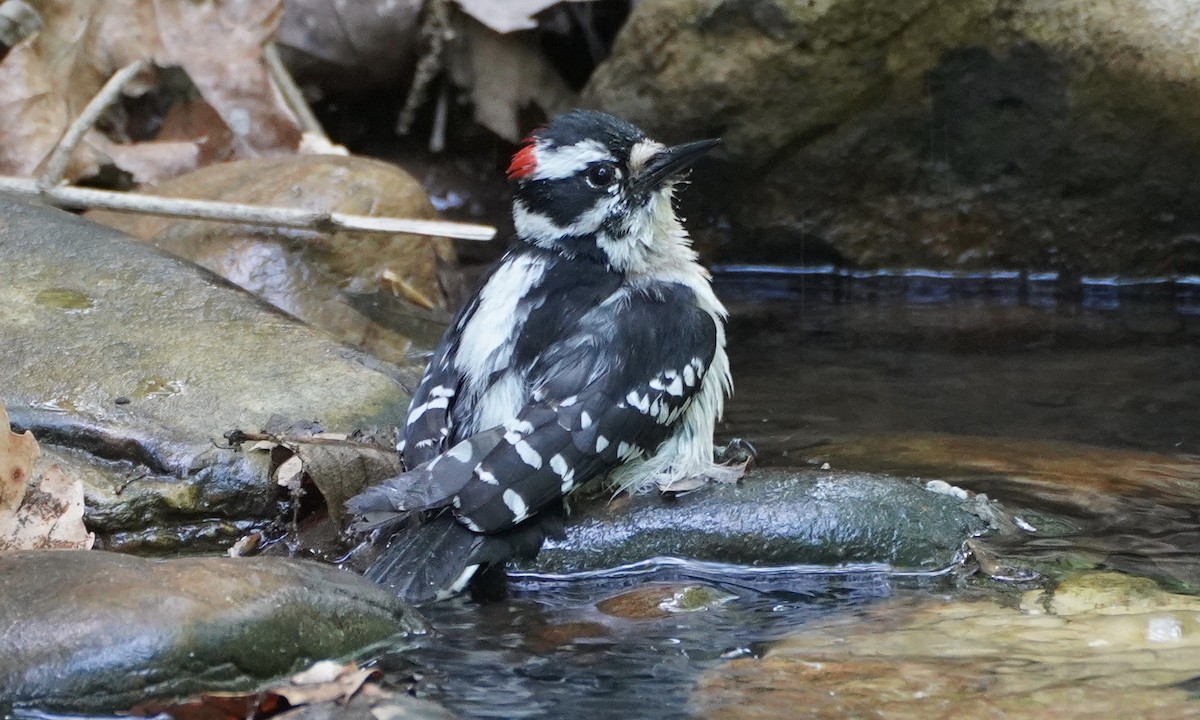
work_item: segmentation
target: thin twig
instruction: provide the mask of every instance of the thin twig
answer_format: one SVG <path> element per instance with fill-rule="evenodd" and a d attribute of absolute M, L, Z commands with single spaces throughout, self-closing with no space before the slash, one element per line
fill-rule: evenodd
<path fill-rule="evenodd" d="M 37 181 L 37 186 L 44 191 L 57 186 L 62 180 L 74 151 L 84 136 L 92 127 L 100 116 L 114 101 L 127 84 L 139 73 L 149 66 L 149 61 L 139 59 L 114 73 L 95 96 L 89 101 L 80 114 L 67 128 L 61 139 L 46 160 L 44 169 Z"/>
<path fill-rule="evenodd" d="M 68 186 L 53 187 L 43 191 L 33 179 L 0 176 L 0 190 L 42 198 L 57 206 L 80 209 L 98 208 L 123 212 L 136 212 L 173 217 L 299 228 L 327 232 L 339 229 L 383 233 L 403 233 L 481 241 L 491 240 L 497 230 L 490 226 L 453 222 L 366 216 L 334 212 L 330 213 L 290 208 L 155 196 L 133 192 L 119 192 Z"/>
<path fill-rule="evenodd" d="M 396 126 L 396 134 L 405 135 L 409 132 L 417 111 L 426 101 L 429 87 L 433 80 L 443 68 L 443 54 L 446 43 L 453 39 L 454 33 L 450 23 L 449 6 L 448 0 L 432 0 L 426 7 L 426 16 L 418 34 L 425 47 L 419 58 L 404 106 L 399 115 Z"/>
<path fill-rule="evenodd" d="M 449 95 L 450 91 L 445 82 L 440 85 L 435 106 L 435 113 L 428 146 L 431 153 L 438 154 L 444 151 L 446 146 L 446 135 L 448 116 Z"/>
<path fill-rule="evenodd" d="M 284 64 L 275 44 L 271 42 L 264 47 L 264 57 L 272 77 L 286 104 L 296 116 L 302 131 L 314 134 L 329 142 L 329 139 L 318 119 L 314 115 L 303 93 Z"/>

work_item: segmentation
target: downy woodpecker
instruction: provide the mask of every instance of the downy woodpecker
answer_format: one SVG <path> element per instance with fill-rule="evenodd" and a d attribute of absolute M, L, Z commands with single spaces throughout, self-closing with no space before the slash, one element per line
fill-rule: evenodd
<path fill-rule="evenodd" d="M 400 446 L 408 471 L 356 496 L 347 505 L 359 519 L 354 528 L 384 540 L 406 525 L 366 575 L 416 602 L 461 591 L 480 568 L 536 553 L 561 511 L 563 497 L 589 480 L 605 477 L 618 489 L 643 488 L 693 476 L 727 477 L 732 470 L 713 463 L 713 432 L 732 384 L 725 349 L 725 313 L 672 205 L 673 190 L 682 173 L 718 140 L 665 147 L 625 121 L 600 112 L 576 110 L 560 116 L 530 136 L 509 165 L 516 240 L 450 325 L 414 393 Z"/>

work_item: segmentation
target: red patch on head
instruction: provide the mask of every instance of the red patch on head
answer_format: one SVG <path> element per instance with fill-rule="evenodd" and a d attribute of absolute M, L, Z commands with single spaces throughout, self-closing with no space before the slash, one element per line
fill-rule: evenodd
<path fill-rule="evenodd" d="M 507 170 L 507 175 L 508 179 L 513 180 L 521 179 L 527 177 L 533 173 L 536 167 L 536 158 L 534 150 L 534 139 L 531 137 L 525 139 L 523 147 L 515 153 Z"/>

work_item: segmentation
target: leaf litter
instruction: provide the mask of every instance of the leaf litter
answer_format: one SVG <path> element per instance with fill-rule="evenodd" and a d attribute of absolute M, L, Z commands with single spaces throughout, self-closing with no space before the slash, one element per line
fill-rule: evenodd
<path fill-rule="evenodd" d="M 68 479 L 56 463 L 35 471 L 35 465 L 42 452 L 31 432 L 17 433 L 11 431 L 7 413 L 0 404 L 0 552 L 31 549 L 90 549 L 94 542 L 94 534 L 87 531 L 83 523 L 84 497 L 82 482 Z"/>
<path fill-rule="evenodd" d="M 281 20 L 282 0 L 228 0 L 202 3 L 129 0 L 47 0 L 38 4 L 44 28 L 14 45 L 0 63 L 0 173 L 25 176 L 35 173 L 66 127 L 115 71 L 137 60 L 152 59 L 160 68 L 179 67 L 185 71 L 202 102 L 182 106 L 199 114 L 186 123 L 201 131 L 185 139 L 164 137 L 176 143 L 128 158 L 135 143 L 121 143 L 124 134 L 110 112 L 107 134 L 93 128 L 75 154 L 67 178 L 94 177 L 104 166 L 115 165 L 143 181 L 178 172 L 180 167 L 213 156 L 250 157 L 295 151 L 301 136 L 299 125 L 272 81 L 262 53 Z M 129 96 L 143 96 L 155 85 L 157 78 L 145 78 L 125 89 Z M 178 142 L 191 142 L 193 149 L 179 147 Z M 156 160 L 168 166 L 160 170 L 152 165 Z"/>

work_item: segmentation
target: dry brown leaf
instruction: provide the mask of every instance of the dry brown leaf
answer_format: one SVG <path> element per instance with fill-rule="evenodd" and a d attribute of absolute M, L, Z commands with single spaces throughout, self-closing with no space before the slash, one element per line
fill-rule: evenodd
<path fill-rule="evenodd" d="M 299 491 L 301 485 L 301 481 L 304 470 L 302 461 L 299 457 L 294 455 L 277 467 L 274 473 L 274 479 L 277 484 L 286 488 L 293 492 Z"/>
<path fill-rule="evenodd" d="M 449 69 L 454 83 L 470 91 L 475 121 L 512 143 L 519 142 L 525 129 L 520 120 L 521 111 L 531 105 L 538 107 L 547 118 L 576 105 L 577 97 L 529 36 L 500 35 L 469 19 L 464 19 L 458 28 L 461 40 L 453 46 L 456 51 L 450 55 Z"/>
<path fill-rule="evenodd" d="M 0 511 L 13 510 L 19 506 L 25 495 L 32 476 L 33 466 L 40 454 L 40 449 L 32 434 L 27 431 L 20 434 L 11 431 L 6 410 L 0 404 Z"/>
<path fill-rule="evenodd" d="M 270 452 L 275 468 L 272 475 L 278 484 L 293 489 L 299 488 L 304 476 L 315 486 L 324 499 L 331 519 L 340 526 L 343 520 L 345 502 L 367 487 L 403 472 L 403 464 L 399 454 L 393 448 L 359 440 L 348 439 L 344 434 L 320 433 L 306 436 L 280 436 L 277 441 L 261 440 L 243 448 L 248 452 Z"/>
<path fill-rule="evenodd" d="M 287 700 L 292 706 L 325 702 L 347 702 L 369 679 L 378 678 L 381 674 L 378 670 L 368 669 L 361 669 L 353 662 L 343 665 L 333 661 L 325 660 L 315 664 L 307 670 L 292 677 L 289 681 L 270 690 Z"/>
<path fill-rule="evenodd" d="M 345 502 L 369 486 L 399 474 L 404 470 L 399 454 L 393 449 L 366 445 L 349 441 L 315 441 L 298 445 L 296 451 L 304 463 L 305 470 L 325 499 L 330 516 L 340 527 L 343 523 Z"/>
<path fill-rule="evenodd" d="M 153 4 L 162 46 L 156 56 L 160 65 L 177 65 L 184 68 L 201 94 L 234 133 L 235 148 L 239 157 L 253 157 L 274 151 L 294 150 L 300 142 L 300 127 L 270 77 L 268 67 L 262 59 L 263 46 L 273 37 L 282 16 L 282 0 L 230 0 L 202 3 L 155 0 Z"/>
<path fill-rule="evenodd" d="M 39 56 L 35 43 L 42 33 L 24 40 L 11 49 L 0 64 L 0 173 L 24 176 L 33 174 L 38 165 L 51 150 L 70 120 L 68 105 L 52 78 L 49 69 Z M 78 174 L 78 168 L 72 168 L 69 173 Z"/>
<path fill-rule="evenodd" d="M 272 693 L 213 693 L 193 699 L 170 703 L 153 701 L 137 705 L 130 709 L 129 714 L 136 717 L 152 717 L 163 716 L 178 720 L 243 720 L 247 718 L 266 718 L 280 713 L 285 709 L 280 697 Z"/>
<path fill-rule="evenodd" d="M 95 537 L 83 525 L 84 499 L 82 482 L 68 480 L 57 465 L 51 465 L 35 478 L 34 464 L 41 453 L 37 443 L 30 432 L 19 434 L 10 432 L 6 410 L 0 404 L 0 552 L 24 549 L 91 549 Z"/>
<path fill-rule="evenodd" d="M 301 134 L 297 123 L 272 82 L 261 56 L 264 43 L 270 39 L 279 21 L 281 0 L 229 0 L 201 3 L 129 0 L 46 0 L 38 5 L 46 27 L 14 47 L 0 63 L 0 173 L 31 176 L 59 139 L 67 126 L 114 71 L 137 60 L 152 59 L 162 67 L 176 65 L 184 68 L 208 105 L 212 107 L 225 131 L 185 138 L 196 143 L 195 156 L 197 163 L 232 155 L 244 157 L 295 150 Z M 139 177 L 164 177 L 182 165 L 183 155 L 177 146 L 161 146 L 161 167 L 155 167 L 153 152 L 117 151 L 106 157 L 103 137 L 93 129 L 77 150 L 66 177 L 73 178 L 94 174 L 102 164 L 113 163 Z M 129 87 L 126 94 L 137 95 L 147 88 Z"/>
<path fill-rule="evenodd" d="M 294 707 L 322 703 L 346 703 L 370 680 L 377 678 L 382 674 L 377 670 L 362 670 L 354 663 L 343 664 L 327 660 L 318 662 L 307 670 L 277 684 L 254 692 L 242 693 L 212 693 L 175 703 L 145 703 L 132 709 L 131 714 L 138 716 L 164 715 L 175 720 L 241 720 L 248 717 L 267 718 Z"/>
<path fill-rule="evenodd" d="M 114 144 L 104 140 L 102 146 L 106 155 L 112 160 L 115 165 L 131 175 L 136 184 L 154 184 L 180 175 L 199 167 L 201 155 L 198 143 L 191 141 L 156 141 L 126 144 Z"/>

